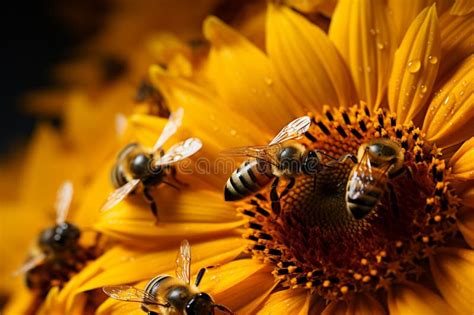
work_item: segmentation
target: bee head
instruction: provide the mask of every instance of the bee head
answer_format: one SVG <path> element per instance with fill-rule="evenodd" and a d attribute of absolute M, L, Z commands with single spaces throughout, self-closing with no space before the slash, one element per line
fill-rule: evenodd
<path fill-rule="evenodd" d="M 62 223 L 62 224 L 43 230 L 40 235 L 39 242 L 39 246 L 41 250 L 48 253 L 55 252 L 60 252 L 72 247 L 76 245 L 79 239 L 80 235 L 80 230 L 76 226 L 66 222 Z"/>
<path fill-rule="evenodd" d="M 215 306 L 214 302 L 210 295 L 205 293 L 201 292 L 192 297 L 186 304 L 186 315 L 210 315 L 214 314 L 214 310 Z"/>

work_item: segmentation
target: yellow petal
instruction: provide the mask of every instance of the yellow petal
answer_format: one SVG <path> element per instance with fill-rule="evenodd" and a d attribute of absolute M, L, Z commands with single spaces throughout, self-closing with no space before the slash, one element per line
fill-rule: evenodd
<path fill-rule="evenodd" d="M 457 215 L 456 219 L 457 225 L 465 240 L 473 249 L 474 247 L 474 209 L 465 207 L 460 210 Z M 471 189 L 471 197 L 474 201 L 474 189 Z"/>
<path fill-rule="evenodd" d="M 278 132 L 281 128 L 294 118 L 305 114 L 304 110 L 297 104 L 276 75 L 268 58 L 245 38 L 215 17 L 208 17 L 204 23 L 204 34 L 211 43 L 212 47 L 209 56 L 209 75 L 218 93 L 233 110 L 243 113 L 263 130 L 272 133 Z"/>
<path fill-rule="evenodd" d="M 388 95 L 389 106 L 392 111 L 397 113 L 398 120 L 402 123 L 406 123 L 413 119 L 423 108 L 429 96 L 435 80 L 439 65 L 440 51 L 440 40 L 437 16 L 435 5 L 422 11 L 411 24 L 400 46 L 395 54 L 394 62 L 389 84 Z"/>
<path fill-rule="evenodd" d="M 334 301 L 330 303 L 327 307 L 322 313 L 322 315 L 339 314 L 351 315 L 364 314 L 382 315 L 386 313 L 382 305 L 373 297 L 367 294 L 356 294 L 349 302 L 341 301 Z"/>
<path fill-rule="evenodd" d="M 397 315 L 413 315 L 424 314 L 428 315 L 445 314 L 454 314 L 454 310 L 446 303 L 442 297 L 421 285 L 414 283 L 405 283 L 407 284 L 395 285 L 389 289 L 388 296 L 388 305 L 390 314 Z"/>
<path fill-rule="evenodd" d="M 455 0 L 455 2 L 450 11 L 450 14 L 455 15 L 466 15 L 474 11 L 474 3 L 470 0 Z"/>
<path fill-rule="evenodd" d="M 443 248 L 438 250 L 436 254 L 430 258 L 430 265 L 434 280 L 439 290 L 444 298 L 457 312 L 465 314 L 470 314 L 474 312 L 474 288 L 471 283 L 474 283 L 474 251 L 466 249 L 454 248 Z"/>
<path fill-rule="evenodd" d="M 449 78 L 435 94 L 426 114 L 423 126 L 423 130 L 426 134 L 426 138 L 431 141 L 436 143 L 439 147 L 446 147 L 458 144 L 474 134 L 474 127 L 472 123 L 474 116 L 474 81 L 474 56 L 471 56 L 462 63 L 450 79 Z"/>
<path fill-rule="evenodd" d="M 257 141 L 264 141 L 273 133 L 265 134 L 262 129 L 255 126 L 251 119 L 255 118 L 247 112 L 242 109 L 230 110 L 229 105 L 224 102 L 214 94 L 190 82 L 177 78 L 168 75 L 155 65 L 150 68 L 150 77 L 153 83 L 160 89 L 171 108 L 183 107 L 185 113 L 183 121 L 183 125 L 192 130 L 195 135 L 201 139 L 206 146 L 202 149 L 214 150 L 214 155 L 225 147 L 230 146 L 248 145 Z"/>
<path fill-rule="evenodd" d="M 2 314 L 9 315 L 28 314 L 32 314 L 33 311 L 31 306 L 35 304 L 35 296 L 23 285 L 19 285 L 14 292 L 9 298 L 8 302 L 2 309 Z"/>
<path fill-rule="evenodd" d="M 471 185 L 469 188 L 463 191 L 459 194 L 461 198 L 461 202 L 466 206 L 472 208 L 474 208 L 474 187 Z"/>
<path fill-rule="evenodd" d="M 301 12 L 307 13 L 311 13 L 320 12 L 329 17 L 331 16 L 337 4 L 337 0 L 284 0 L 284 4 L 294 8 Z"/>
<path fill-rule="evenodd" d="M 397 45 L 401 42 L 407 30 L 412 22 L 421 11 L 427 7 L 432 5 L 436 0 L 389 0 L 388 5 L 392 13 L 394 26 L 393 29 L 394 35 L 397 40 Z"/>
<path fill-rule="evenodd" d="M 270 315 L 283 314 L 308 314 L 311 305 L 312 297 L 308 290 L 302 289 L 285 289 L 278 292 L 273 293 L 267 298 L 262 307 L 257 314 L 262 315 L 266 314 Z"/>
<path fill-rule="evenodd" d="M 148 280 L 157 275 L 165 273 L 174 274 L 175 266 L 175 258 L 179 247 L 179 243 L 171 244 L 168 242 L 163 246 L 168 246 L 168 248 L 155 252 L 138 252 L 137 256 L 125 260 L 121 257 L 116 257 L 116 264 L 105 269 L 102 272 L 83 284 L 75 291 L 78 293 L 102 287 L 106 285 L 114 285 L 128 283 L 134 283 L 143 280 Z M 206 266 L 220 264 L 231 260 L 237 256 L 244 248 L 246 243 L 241 237 L 222 237 L 216 240 L 205 241 L 191 244 L 192 256 L 193 261 L 192 272 L 196 273 L 198 269 Z"/>
<path fill-rule="evenodd" d="M 345 106 L 352 106 L 356 101 L 355 92 L 351 80 L 348 80 L 350 74 L 338 52 L 325 33 L 306 19 L 285 6 L 269 4 L 268 8 L 266 34 L 268 53 L 279 75 L 288 88 L 299 101 L 311 110 L 322 112 L 322 106 L 326 104 L 334 107 Z"/>
<path fill-rule="evenodd" d="M 458 16 L 446 13 L 440 17 L 439 23 L 441 32 L 441 53 L 439 74 L 442 75 L 447 74 L 459 63 L 470 55 L 474 53 L 474 23 L 472 23 L 474 14 L 470 14 L 465 16 Z"/>
<path fill-rule="evenodd" d="M 255 313 L 255 309 L 268 295 L 275 285 L 275 279 L 271 273 L 272 267 L 252 259 L 243 259 L 228 263 L 217 268 L 209 270 L 209 274 L 204 277 L 201 288 L 205 292 L 210 293 L 215 299 L 217 303 L 224 304 L 232 310 L 240 314 L 250 314 Z"/>
<path fill-rule="evenodd" d="M 472 137 L 464 143 L 460 148 L 452 157 L 449 162 L 449 164 L 452 168 L 452 172 L 451 176 L 457 180 L 465 181 L 466 180 L 474 180 L 474 137 Z M 474 110 L 474 106 L 471 110 Z"/>
<path fill-rule="evenodd" d="M 365 101 L 371 110 L 376 108 L 383 99 L 390 71 L 391 61 L 394 49 L 394 39 L 390 32 L 389 20 L 387 14 L 386 2 L 373 0 L 362 1 L 340 0 L 334 13 L 329 32 L 329 37 L 335 44 L 350 69 L 360 100 Z"/>

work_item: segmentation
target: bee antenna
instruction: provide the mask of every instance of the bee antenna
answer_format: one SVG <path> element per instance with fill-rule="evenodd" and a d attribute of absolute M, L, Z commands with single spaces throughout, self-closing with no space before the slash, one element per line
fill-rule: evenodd
<path fill-rule="evenodd" d="M 214 304 L 213 306 L 218 309 L 228 314 L 232 314 L 233 315 L 234 313 L 234 312 L 230 310 L 230 309 L 225 306 L 221 304 Z"/>
<path fill-rule="evenodd" d="M 206 268 L 201 268 L 198 273 L 197 278 L 196 276 L 195 286 L 198 287 L 206 271 Z"/>

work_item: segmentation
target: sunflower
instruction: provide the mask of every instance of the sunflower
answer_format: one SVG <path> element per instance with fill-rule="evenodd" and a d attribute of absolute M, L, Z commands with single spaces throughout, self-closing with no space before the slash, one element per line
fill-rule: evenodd
<path fill-rule="evenodd" d="M 97 166 L 92 170 L 76 213 L 78 222 L 93 227 L 113 241 L 104 255 L 89 264 L 60 290 L 53 288 L 40 309 L 45 314 L 79 314 L 95 311 L 99 314 L 142 314 L 139 304 L 106 299 L 100 289 L 107 285 L 130 284 L 142 289 L 156 274 L 174 274 L 174 258 L 180 242 L 185 238 L 191 242 L 193 275 L 202 267 L 215 266 L 207 271 L 200 288 L 213 296 L 216 301 L 241 314 L 388 313 L 470 313 L 474 311 L 472 283 L 474 279 L 474 189 L 474 140 L 472 86 L 474 59 L 472 46 L 473 6 L 467 1 L 437 4 L 340 0 L 335 8 L 327 34 L 304 16 L 281 4 L 269 3 L 266 9 L 264 34 L 262 38 L 261 10 L 249 10 L 233 28 L 214 16 L 204 21 L 203 34 L 209 45 L 207 53 L 170 49 L 172 55 L 163 62 L 167 67 L 150 66 L 149 78 L 172 111 L 183 106 L 185 114 L 182 129 L 169 141 L 170 145 L 191 135 L 201 139 L 205 146 L 192 160 L 191 171 L 177 174 L 187 185 L 178 191 L 163 186 L 155 192 L 160 219 L 157 226 L 147 204 L 135 195 L 103 214 L 97 212 L 111 189 L 107 178 L 119 147 L 135 140 L 150 147 L 165 124 L 165 119 L 130 110 L 125 134 L 106 148 L 96 144 L 102 150 L 101 159 L 89 159 Z M 223 202 L 223 187 L 231 171 L 213 167 L 221 161 L 220 152 L 226 148 L 268 143 L 284 125 L 306 114 L 312 121 L 310 129 L 297 141 L 307 149 L 322 152 L 335 159 L 347 154 L 356 156 L 360 146 L 376 139 L 390 139 L 399 145 L 403 156 L 403 173 L 387 180 L 390 188 L 366 217 L 357 220 L 346 210 L 345 189 L 356 164 L 348 160 L 324 169 L 315 176 L 298 176 L 294 184 L 282 177 L 277 188 L 267 187 L 241 202 Z M 104 103 L 121 100 L 120 85 L 104 94 Z M 174 39 L 165 41 L 160 37 L 151 41 L 159 45 L 183 47 Z M 295 1 L 287 1 L 296 9 L 310 12 Z M 85 132 L 77 125 L 75 135 Z"/>
<path fill-rule="evenodd" d="M 463 40 L 471 40 L 466 29 L 471 27 L 472 15 L 468 9 L 460 12 L 453 7 L 420 7 L 407 16 L 396 16 L 401 9 L 395 1 L 388 7 L 382 2 L 371 1 L 363 2 L 340 1 L 336 7 L 328 35 L 300 15 L 284 6 L 269 3 L 266 18 L 266 54 L 233 29 L 213 16 L 204 22 L 204 35 L 210 43 L 209 55 L 200 65 L 200 77 L 192 79 L 171 75 L 157 65 L 150 68 L 150 78 L 172 109 L 182 105 L 185 110 L 184 126 L 204 142 L 203 156 L 216 160 L 220 151 L 228 147 L 268 143 L 283 126 L 296 117 L 310 115 L 313 125 L 299 142 L 312 150 L 320 150 L 336 158 L 348 153 L 356 155 L 361 145 L 377 138 L 388 138 L 399 143 L 404 154 L 404 164 L 410 171 L 389 180 L 394 192 L 391 198 L 387 192 L 371 213 L 361 221 L 352 218 L 345 208 L 344 190 L 353 165 L 343 162 L 335 169 L 327 168 L 317 179 L 301 177 L 275 207 L 270 186 L 247 200 L 233 204 L 245 221 L 243 236 L 247 254 L 209 271 L 209 280 L 202 283 L 202 289 L 210 293 L 221 303 L 240 313 L 277 313 L 285 305 L 285 312 L 375 312 L 407 313 L 468 312 L 473 310 L 469 283 L 473 280 L 472 226 L 470 222 L 472 185 L 472 96 L 472 50 Z M 191 191 L 179 193 L 179 201 L 189 198 L 190 210 L 176 209 L 162 197 L 164 221 L 199 222 L 197 211 L 205 201 L 209 216 L 206 220 L 219 220 L 221 210 L 228 207 L 219 196 L 212 200 L 211 193 L 221 193 L 227 174 L 205 174 L 201 187 L 199 173 L 188 180 L 198 199 L 192 202 Z M 167 228 L 166 223 L 150 234 L 144 233 L 147 220 L 137 217 L 140 205 L 123 203 L 107 218 L 99 221 L 98 228 L 109 231 L 123 240 L 152 238 L 161 241 L 160 233 L 176 235 L 181 230 Z M 161 269 L 132 271 L 130 263 L 122 263 L 94 278 L 81 292 L 106 285 L 142 281 L 138 286 L 142 286 Z M 99 314 L 111 314 L 139 310 L 136 306 L 109 300 L 99 308 Z M 196 244 L 197 265 L 202 266 L 200 247 L 208 243 L 208 250 L 216 250 L 216 234 L 211 241 L 200 236 Z M 166 264 L 168 251 L 157 249 L 152 253 L 156 259 Z M 388 21 L 401 18 L 397 29 Z M 227 244 L 221 247 L 222 253 L 230 250 Z M 284 180 L 277 193 L 281 193 L 285 186 Z M 113 277 L 128 270 L 127 276 Z M 209 196 L 201 200 L 204 190 Z"/>

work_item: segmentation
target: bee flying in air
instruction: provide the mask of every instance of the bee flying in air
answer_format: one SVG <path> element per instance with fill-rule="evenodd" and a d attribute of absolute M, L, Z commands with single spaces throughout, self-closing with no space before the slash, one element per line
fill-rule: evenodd
<path fill-rule="evenodd" d="M 177 266 L 176 273 L 176 278 L 168 275 L 160 275 L 150 280 L 143 290 L 127 285 L 103 287 L 103 291 L 112 298 L 121 301 L 141 303 L 141 309 L 151 315 L 163 314 L 164 315 L 172 314 L 187 315 L 209 315 L 214 314 L 216 308 L 228 314 L 233 314 L 233 312 L 223 305 L 216 304 L 213 299 L 209 294 L 200 291 L 198 287 L 204 275 L 206 268 L 200 269 L 197 276 L 194 284 L 191 284 L 190 272 L 191 262 L 191 257 L 190 246 L 187 240 L 183 240 L 176 261 Z"/>
<path fill-rule="evenodd" d="M 41 296 L 45 296 L 51 287 L 56 286 L 62 287 L 69 279 L 72 274 L 79 272 L 87 261 L 93 259 L 97 256 L 97 249 L 95 246 L 87 248 L 79 244 L 79 240 L 81 233 L 78 227 L 66 221 L 67 214 L 72 200 L 73 192 L 72 182 L 66 181 L 59 189 L 55 205 L 56 213 L 56 225 L 42 231 L 38 240 L 38 247 L 31 257 L 14 275 L 25 274 L 26 285 L 32 290 L 39 292 Z"/>
<path fill-rule="evenodd" d="M 395 141 L 385 138 L 379 138 L 363 144 L 359 148 L 357 158 L 358 162 L 353 168 L 349 176 L 346 188 L 346 202 L 348 211 L 357 219 L 362 219 L 372 211 L 381 199 L 385 191 L 389 190 L 392 198 L 395 198 L 395 194 L 387 180 L 401 174 L 404 169 L 404 154 L 400 145 Z"/>
<path fill-rule="evenodd" d="M 224 190 L 224 196 L 226 201 L 235 201 L 243 199 L 256 193 L 271 182 L 273 179 L 271 195 L 273 212 L 279 213 L 279 199 L 288 193 L 295 183 L 295 178 L 302 175 L 314 176 L 326 165 L 322 163 L 322 157 L 323 155 L 333 160 L 340 161 L 345 160 L 346 156 L 338 160 L 320 150 L 307 150 L 304 145 L 293 141 L 289 141 L 297 138 L 303 135 L 309 128 L 311 124 L 311 120 L 307 115 L 294 120 L 284 127 L 272 141 L 268 145 L 262 146 L 249 146 L 227 150 L 225 153 L 232 156 L 243 156 L 252 158 L 242 163 L 232 174 L 227 181 Z M 280 177 L 288 179 L 289 183 L 279 197 L 276 188 Z"/>
<path fill-rule="evenodd" d="M 181 124 L 183 113 L 183 109 L 181 108 L 171 114 L 168 121 L 152 149 L 144 147 L 138 143 L 132 143 L 126 146 L 118 155 L 117 160 L 111 172 L 111 181 L 116 190 L 110 194 L 106 202 L 102 208 L 102 211 L 109 210 L 121 201 L 137 187 L 140 182 L 142 185 L 144 198 L 150 205 L 151 211 L 158 220 L 158 215 L 156 203 L 150 193 L 150 189 L 163 183 L 171 186 L 177 188 L 174 184 L 166 180 L 168 174 L 176 183 L 181 184 L 176 178 L 176 169 L 173 164 L 191 156 L 202 148 L 202 142 L 196 138 L 190 138 L 174 145 L 165 152 L 162 148 L 164 144 L 178 129 Z"/>

